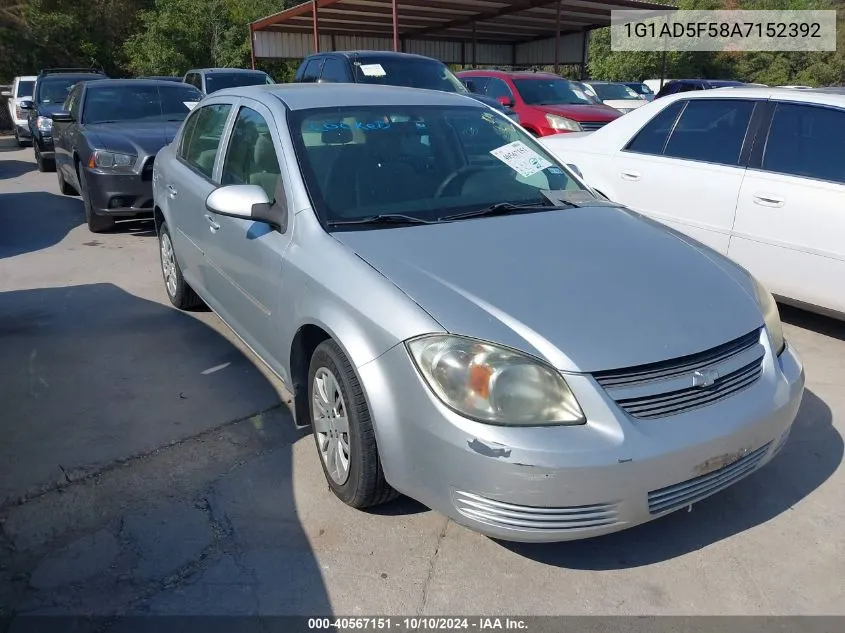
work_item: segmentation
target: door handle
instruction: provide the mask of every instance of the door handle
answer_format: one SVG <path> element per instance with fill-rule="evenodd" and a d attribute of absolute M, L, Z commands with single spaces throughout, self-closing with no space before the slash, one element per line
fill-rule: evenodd
<path fill-rule="evenodd" d="M 210 214 L 206 214 L 205 217 L 209 224 L 210 228 L 212 232 L 215 232 L 221 228 L 220 226 L 214 219 Z"/>
<path fill-rule="evenodd" d="M 639 181 L 642 175 L 638 172 L 630 171 L 622 171 L 621 174 L 622 179 L 632 181 Z"/>
<path fill-rule="evenodd" d="M 776 195 L 765 193 L 758 193 L 753 195 L 753 202 L 758 205 L 778 208 L 783 206 L 785 202 L 785 199 Z"/>
<path fill-rule="evenodd" d="M 177 191 L 173 185 L 167 185 L 167 189 L 170 197 L 175 198 L 177 194 Z"/>

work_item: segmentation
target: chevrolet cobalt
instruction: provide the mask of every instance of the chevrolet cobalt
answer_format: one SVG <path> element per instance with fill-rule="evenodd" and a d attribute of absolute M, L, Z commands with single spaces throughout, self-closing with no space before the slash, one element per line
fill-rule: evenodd
<path fill-rule="evenodd" d="M 561 541 L 617 531 L 686 507 L 742 479 L 771 460 L 786 441 L 805 387 L 802 365 L 785 339 L 773 297 L 743 269 L 693 240 L 600 197 L 507 117 L 466 96 L 406 88 L 352 84 L 293 84 L 228 89 L 206 97 L 193 109 L 173 142 L 159 153 L 153 169 L 155 214 L 164 283 L 172 304 L 186 310 L 206 303 L 290 388 L 297 423 L 311 426 L 327 484 L 342 501 L 360 509 L 404 493 L 478 531 L 510 541 Z"/>

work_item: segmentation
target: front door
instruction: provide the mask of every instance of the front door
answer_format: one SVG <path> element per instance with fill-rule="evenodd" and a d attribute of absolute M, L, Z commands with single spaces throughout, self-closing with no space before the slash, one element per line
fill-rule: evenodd
<path fill-rule="evenodd" d="M 285 377 L 283 357 L 277 325 L 283 274 L 282 264 L 285 251 L 290 242 L 291 226 L 284 233 L 264 223 L 214 214 L 213 219 L 215 224 L 208 236 L 207 259 L 218 274 L 214 278 L 211 294 L 221 298 L 219 310 L 225 321 L 280 375 Z M 242 99 L 230 134 L 220 175 L 220 185 L 256 185 L 262 187 L 274 204 L 286 204 L 279 157 L 281 145 L 272 115 L 263 105 L 248 99 Z"/>

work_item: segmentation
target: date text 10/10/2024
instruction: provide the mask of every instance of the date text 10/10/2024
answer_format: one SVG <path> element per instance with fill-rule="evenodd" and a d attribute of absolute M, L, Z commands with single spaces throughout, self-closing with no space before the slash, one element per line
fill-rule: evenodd
<path fill-rule="evenodd" d="M 438 630 L 527 630 L 527 625 L 524 620 L 518 618 L 500 617 L 475 617 L 471 618 L 461 617 L 440 618 L 435 617 L 358 617 L 344 618 L 308 618 L 308 630 L 340 630 L 344 631 L 365 630 L 395 630 L 399 631 Z"/>

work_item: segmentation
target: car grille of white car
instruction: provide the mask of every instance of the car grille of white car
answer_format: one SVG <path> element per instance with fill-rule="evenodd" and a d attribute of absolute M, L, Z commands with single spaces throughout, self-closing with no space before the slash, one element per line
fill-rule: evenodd
<path fill-rule="evenodd" d="M 690 505 L 724 489 L 755 470 L 765 456 L 772 442 L 742 457 L 736 461 L 710 473 L 650 492 L 648 496 L 649 512 L 654 515 L 669 512 Z"/>
<path fill-rule="evenodd" d="M 573 530 L 609 526 L 618 522 L 618 512 L 615 504 L 597 504 L 559 508 L 524 506 L 492 500 L 475 494 L 454 490 L 453 499 L 457 510 L 466 517 L 495 527 L 514 530 L 550 531 Z"/>
<path fill-rule="evenodd" d="M 765 351 L 760 342 L 760 330 L 756 330 L 738 339 L 701 353 L 669 361 L 620 370 L 615 370 L 593 373 L 594 377 L 624 411 L 635 418 L 646 419 L 667 417 L 712 404 L 736 394 L 754 384 L 760 378 Z"/>
<path fill-rule="evenodd" d="M 580 122 L 580 125 L 583 131 L 593 131 L 597 130 L 601 128 L 607 124 L 607 122 Z"/>

